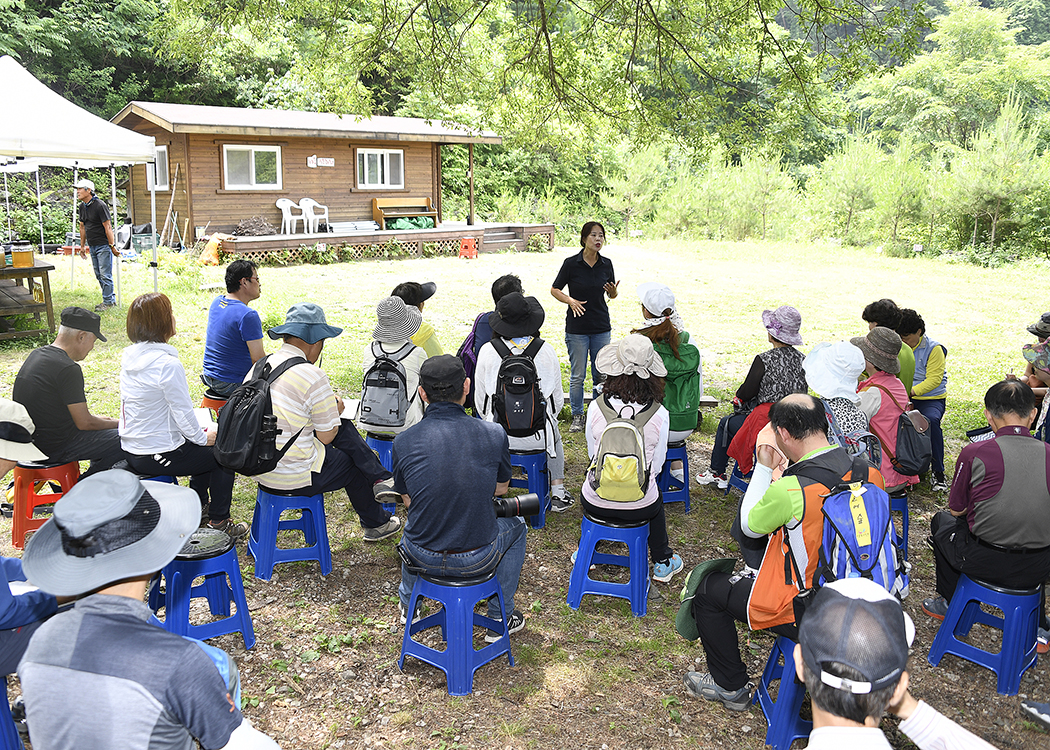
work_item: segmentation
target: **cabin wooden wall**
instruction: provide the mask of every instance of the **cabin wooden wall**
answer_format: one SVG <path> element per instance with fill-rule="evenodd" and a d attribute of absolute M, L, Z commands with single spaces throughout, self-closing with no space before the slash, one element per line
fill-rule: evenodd
<path fill-rule="evenodd" d="M 170 134 L 143 121 L 134 129 L 156 137 L 158 145 L 169 145 L 170 172 L 173 179 L 176 162 L 181 165 L 175 203 L 179 215 L 180 232 L 184 217 L 191 220 L 189 233 L 192 237 L 195 227 L 210 224 L 209 231 L 231 232 L 241 220 L 258 214 L 280 229 L 282 212 L 274 206 L 277 199 L 285 197 L 297 202 L 306 196 L 328 206 L 331 222 L 363 221 L 372 219 L 371 201 L 373 197 L 430 197 L 436 204 L 438 188 L 437 144 L 426 142 L 385 141 L 326 138 L 271 138 L 227 136 L 212 134 Z M 224 144 L 281 145 L 282 190 L 225 190 L 223 182 L 222 148 Z M 360 190 L 356 188 L 356 152 L 357 148 L 403 149 L 405 159 L 405 190 Z M 135 224 L 149 220 L 149 194 L 145 187 L 145 168 L 140 165 L 133 170 L 132 207 Z M 157 223 L 162 226 L 170 197 L 169 191 L 157 195 Z M 307 156 L 335 158 L 335 167 L 307 167 Z"/>

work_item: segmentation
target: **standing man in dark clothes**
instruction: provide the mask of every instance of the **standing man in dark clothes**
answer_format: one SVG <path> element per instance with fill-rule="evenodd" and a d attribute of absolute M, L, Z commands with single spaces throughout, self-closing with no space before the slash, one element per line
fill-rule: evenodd
<path fill-rule="evenodd" d="M 117 419 L 92 415 L 86 403 L 83 373 L 79 364 L 92 350 L 97 339 L 106 342 L 106 337 L 100 332 L 100 315 L 79 307 L 66 307 L 61 314 L 61 323 L 54 343 L 35 350 L 29 354 L 15 378 L 12 399 L 24 405 L 37 428 L 32 441 L 51 461 L 63 463 L 72 461 L 91 460 L 89 474 L 112 468 L 114 464 L 127 458 L 121 447 Z"/>
<path fill-rule="evenodd" d="M 102 290 L 103 302 L 94 308 L 99 312 L 116 305 L 116 300 L 112 278 L 112 256 L 119 256 L 119 252 L 116 248 L 109 210 L 106 204 L 95 195 L 95 185 L 91 180 L 83 179 L 76 182 L 74 186 L 77 190 L 79 227 L 81 245 L 89 248 L 94 272 Z"/>

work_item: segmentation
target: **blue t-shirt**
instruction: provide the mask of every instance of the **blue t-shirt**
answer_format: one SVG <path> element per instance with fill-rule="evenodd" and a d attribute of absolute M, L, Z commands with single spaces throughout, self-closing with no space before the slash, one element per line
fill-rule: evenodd
<path fill-rule="evenodd" d="M 210 306 L 203 363 L 203 371 L 206 376 L 229 383 L 241 383 L 251 367 L 252 361 L 246 342 L 262 338 L 261 318 L 257 312 L 238 300 L 229 298 L 224 295 L 216 298 Z"/>
<path fill-rule="evenodd" d="M 397 436 L 393 443 L 394 490 L 411 498 L 404 534 L 414 545 L 433 552 L 473 550 L 494 542 L 498 533 L 497 520 L 492 502 L 496 484 L 511 479 L 509 443 L 506 432 L 498 424 L 471 418 L 458 403 L 438 402 L 429 405 L 422 420 Z"/>

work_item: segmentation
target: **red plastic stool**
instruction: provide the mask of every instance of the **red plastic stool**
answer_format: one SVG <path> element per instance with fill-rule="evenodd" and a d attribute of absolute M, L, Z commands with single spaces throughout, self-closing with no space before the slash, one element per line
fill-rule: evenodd
<path fill-rule="evenodd" d="M 218 410 L 222 408 L 227 403 L 227 399 L 220 396 L 214 393 L 210 390 L 207 390 L 202 398 L 201 404 L 201 408 L 205 408 L 210 410 L 217 415 Z"/>
<path fill-rule="evenodd" d="M 63 464 L 41 464 L 26 462 L 19 463 L 14 470 L 14 488 L 12 522 L 12 545 L 19 549 L 24 547 L 26 533 L 37 529 L 45 523 L 46 518 L 34 518 L 35 507 L 54 504 L 75 485 L 80 476 L 79 463 L 75 461 Z M 61 487 L 62 493 L 36 494 L 36 483 L 42 481 L 57 482 Z"/>
<path fill-rule="evenodd" d="M 477 258 L 477 240 L 473 237 L 468 238 L 461 238 L 460 246 L 459 257 L 464 258 Z"/>

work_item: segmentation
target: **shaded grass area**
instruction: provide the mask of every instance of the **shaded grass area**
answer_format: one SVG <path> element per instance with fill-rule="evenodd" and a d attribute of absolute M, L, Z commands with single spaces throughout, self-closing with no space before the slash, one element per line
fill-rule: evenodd
<path fill-rule="evenodd" d="M 681 580 L 655 585 L 647 616 L 636 620 L 622 600 L 587 597 L 577 612 L 565 605 L 570 555 L 579 540 L 580 510 L 550 516 L 545 530 L 531 531 L 517 604 L 528 616 L 528 626 L 514 638 L 515 668 L 500 659 L 477 672 L 474 696 L 450 698 L 440 672 L 410 659 L 403 674 L 396 667 L 401 635 L 396 598 L 399 565 L 393 541 L 367 545 L 345 493 L 333 493 L 325 500 L 334 561 L 334 573 L 322 579 L 315 563 L 280 564 L 272 582 L 255 580 L 252 561 L 243 555 L 242 568 L 259 643 L 248 653 L 235 635 L 215 641 L 235 655 L 241 667 L 249 717 L 288 748 L 365 747 L 607 747 L 762 747 L 766 725 L 757 708 L 738 716 L 689 696 L 679 682 L 686 669 L 703 669 L 702 649 L 679 638 L 672 627 Z M 920 310 L 933 337 L 949 347 L 950 388 L 945 426 L 950 455 L 958 451 L 965 430 L 982 423 L 981 398 L 988 384 L 1023 364 L 1018 349 L 1032 338 L 1023 329 L 1043 311 L 1043 295 L 1031 279 L 1045 269 L 1037 262 L 994 271 L 924 259 L 889 259 L 870 251 L 814 245 L 653 242 L 608 247 L 620 280 L 621 297 L 610 304 L 615 338 L 641 320 L 633 288 L 643 280 L 662 279 L 676 291 L 680 310 L 704 356 L 705 390 L 723 402 L 688 441 L 693 470 L 706 468 L 717 420 L 755 354 L 767 347 L 759 318 L 762 309 L 793 303 L 802 310 L 804 347 L 865 332 L 859 313 L 866 303 L 884 295 Z M 490 283 L 502 273 L 516 272 L 548 311 L 543 331 L 569 371 L 562 332 L 564 309 L 547 292 L 562 259 L 574 250 L 566 248 L 552 254 L 483 255 L 476 260 L 434 259 L 262 269 L 263 297 L 255 303 L 267 326 L 279 324 L 288 305 L 304 300 L 319 302 L 344 333 L 327 344 L 322 364 L 340 395 L 356 396 L 377 302 L 402 280 L 437 281 L 439 291 L 423 310 L 448 351 L 455 351 L 478 311 L 491 309 Z M 1017 698 L 998 697 L 991 673 L 953 658 L 932 670 L 924 659 L 937 627 L 920 612 L 921 599 L 933 590 L 933 556 L 922 543 L 930 518 L 946 500 L 920 489 L 912 499 L 912 594 L 906 602 L 919 630 L 911 663 L 916 694 L 1000 747 L 1044 748 L 1047 735 L 1020 719 Z M 668 506 L 668 529 L 672 546 L 690 567 L 704 559 L 735 554 L 729 531 L 738 496 L 694 487 L 690 515 L 677 505 Z M 161 275 L 161 286 L 173 299 L 180 334 L 174 339 L 195 397 L 204 392 L 198 379 L 208 304 L 217 292 L 198 288 L 221 281 L 222 268 L 195 270 L 176 265 L 180 275 Z M 110 338 L 83 363 L 90 407 L 96 414 L 118 414 L 120 351 L 127 343 L 122 310 L 103 313 L 103 329 Z M 51 275 L 57 310 L 70 303 L 92 308 L 99 296 L 87 264 L 80 262 L 70 287 L 68 264 Z M 577 495 L 588 462 L 582 437 L 563 426 L 568 487 Z M 741 629 L 742 654 L 753 677 L 760 675 L 773 637 Z M 9 394 L 17 367 L 37 341 L 0 344 L 0 362 Z M 124 264 L 124 303 L 153 286 L 147 269 Z M 256 485 L 242 476 L 235 485 L 234 518 L 250 518 Z M 1040 662 L 1021 689 L 1045 700 L 1050 674 Z M 897 748 L 908 746 L 889 719 L 884 724 Z"/>

